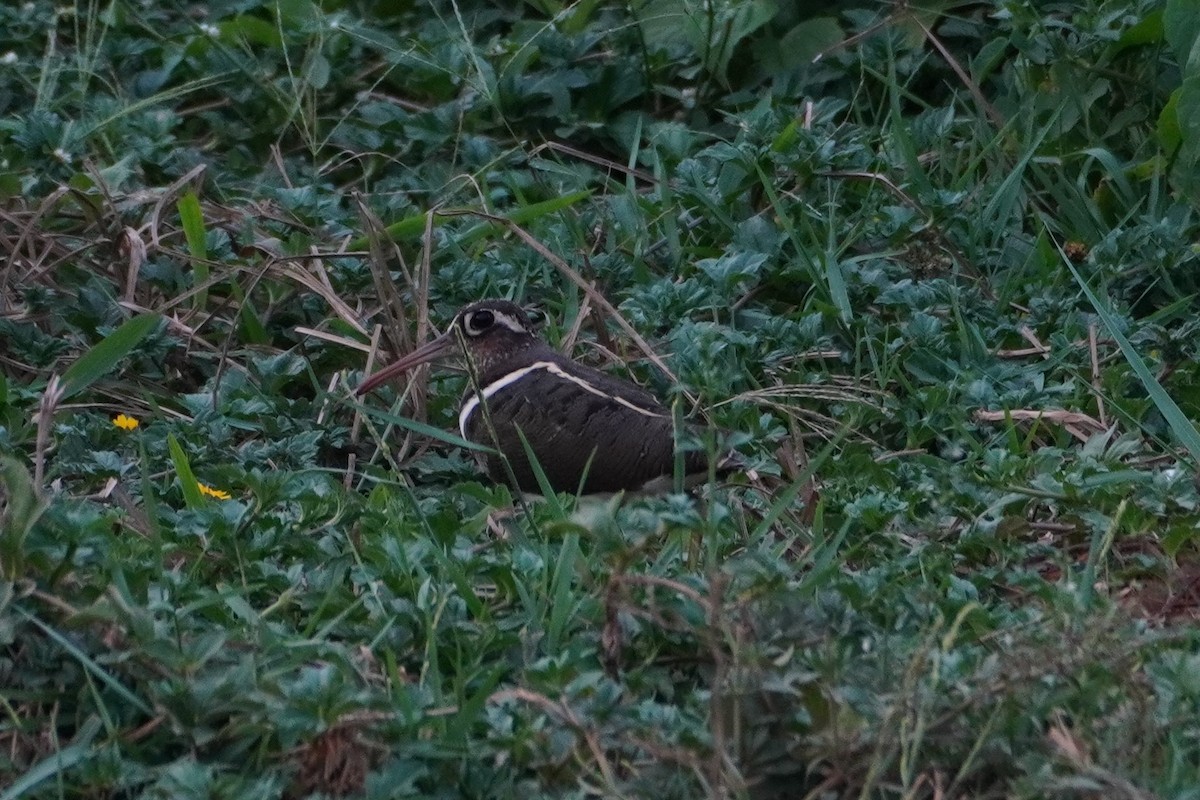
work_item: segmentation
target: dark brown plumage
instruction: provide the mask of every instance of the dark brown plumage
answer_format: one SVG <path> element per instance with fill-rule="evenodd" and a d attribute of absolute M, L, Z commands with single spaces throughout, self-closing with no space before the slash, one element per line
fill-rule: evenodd
<path fill-rule="evenodd" d="M 447 333 L 371 376 L 358 388 L 359 395 L 417 365 L 456 353 L 463 356 L 475 380 L 464 396 L 459 418 L 462 437 L 495 448 L 507 458 L 519 490 L 536 494 L 541 490 L 521 439 L 522 433 L 554 491 L 589 493 L 665 489 L 671 486 L 675 465 L 675 434 L 670 410 L 649 393 L 631 383 L 574 362 L 557 353 L 536 336 L 526 313 L 516 304 L 501 300 L 486 300 L 466 306 L 457 313 Z M 684 475 L 694 478 L 708 475 L 708 460 L 702 452 L 683 453 Z M 500 455 L 488 455 L 485 469 L 494 481 L 511 482 Z"/>

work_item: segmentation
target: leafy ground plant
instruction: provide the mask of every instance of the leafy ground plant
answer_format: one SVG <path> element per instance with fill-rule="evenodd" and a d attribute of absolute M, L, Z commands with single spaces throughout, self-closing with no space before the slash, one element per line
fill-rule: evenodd
<path fill-rule="evenodd" d="M 1200 604 L 1197 271 L 1196 11 L 1185 1 L 793 4 L 736 0 L 559 4 L 280 2 L 58 4 L 37 0 L 0 9 L 0 799 L 66 797 L 1200 798 Z M 463 375 L 419 375 L 362 403 L 352 394 L 364 371 L 431 338 L 463 303 L 501 296 L 540 307 L 545 339 L 568 355 L 649 386 L 704 432 L 689 446 L 739 449 L 748 470 L 687 495 L 528 500 L 481 481 L 471 453 L 453 436 Z"/>

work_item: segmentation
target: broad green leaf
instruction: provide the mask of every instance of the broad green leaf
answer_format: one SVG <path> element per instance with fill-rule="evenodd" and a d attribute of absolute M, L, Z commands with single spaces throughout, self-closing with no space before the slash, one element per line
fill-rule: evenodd
<path fill-rule="evenodd" d="M 1113 50 L 1114 53 L 1119 53 L 1128 48 L 1151 44 L 1157 44 L 1162 42 L 1164 38 L 1164 11 L 1158 10 L 1149 13 L 1137 23 L 1122 32 Z"/>
<path fill-rule="evenodd" d="M 794 68 L 812 63 L 817 55 L 845 39 L 845 34 L 835 17 L 816 17 L 800 23 L 785 34 L 780 41 L 780 58 L 784 68 Z"/>
<path fill-rule="evenodd" d="M 0 575 L 4 580 L 13 581 L 23 577 L 25 558 L 24 544 L 26 536 L 44 509 L 46 504 L 39 496 L 33 480 L 25 466 L 19 460 L 3 456 L 0 460 L 0 497 L 7 502 L 0 504 Z"/>
<path fill-rule="evenodd" d="M 177 206 L 188 247 L 189 253 L 194 259 L 205 259 L 207 255 L 205 236 L 205 226 L 201 208 L 197 195 L 193 192 L 188 192 L 179 198 Z"/>
<path fill-rule="evenodd" d="M 1158 118 L 1156 131 L 1160 146 L 1167 155 L 1173 154 L 1182 142 L 1182 133 L 1179 120 L 1178 111 L 1179 100 L 1182 92 L 1182 86 L 1173 92 L 1164 106 Z"/>
<path fill-rule="evenodd" d="M 1163 28 L 1168 43 L 1177 60 L 1185 79 L 1200 73 L 1200 14 L 1200 5 L 1193 0 L 1168 0 L 1164 11 Z"/>
<path fill-rule="evenodd" d="M 147 312 L 129 319 L 89 350 L 67 369 L 62 378 L 63 398 L 68 398 L 84 390 L 101 377 L 115 369 L 118 363 L 149 335 L 160 323 L 160 315 Z"/>
<path fill-rule="evenodd" d="M 220 29 L 222 36 L 244 41 L 249 44 L 257 45 L 266 48 L 278 48 L 282 46 L 283 39 L 278 28 L 264 19 L 248 14 L 241 14 L 220 24 Z"/>

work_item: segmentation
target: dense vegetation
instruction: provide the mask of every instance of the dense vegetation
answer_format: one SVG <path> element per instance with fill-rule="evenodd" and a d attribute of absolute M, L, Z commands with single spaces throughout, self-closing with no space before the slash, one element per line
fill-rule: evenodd
<path fill-rule="evenodd" d="M 58 3 L 36 0 L 0 9 L 0 798 L 505 797 L 1200 798 L 1199 362 L 1200 10 L 1184 0 L 785 3 L 763 0 L 346 2 Z M 690 494 L 608 500 L 561 497 L 528 503 L 480 480 L 470 453 L 450 442 L 463 376 L 442 371 L 359 402 L 351 392 L 365 370 L 428 339 L 462 303 L 499 296 L 541 306 L 546 339 L 578 359 L 645 384 L 709 432 L 695 446 L 738 448 L 749 471 Z"/>

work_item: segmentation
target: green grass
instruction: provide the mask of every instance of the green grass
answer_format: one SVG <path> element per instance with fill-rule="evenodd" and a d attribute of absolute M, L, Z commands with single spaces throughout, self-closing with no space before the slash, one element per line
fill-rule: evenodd
<path fill-rule="evenodd" d="M 633 3 L 265 3 L 60 5 L 39 1 L 0 8 L 0 798 L 271 797 L 1200 798 L 1200 571 L 1198 250 L 1197 14 L 1186 1 L 889 5 L 839 0 L 816 11 L 758 0 Z M 686 495 L 526 502 L 482 479 L 453 432 L 464 376 L 438 371 L 398 394 L 352 397 L 363 371 L 424 341 L 463 304 L 491 295 L 541 305 L 546 339 L 582 361 L 639 381 L 741 452 L 750 472 Z"/>

